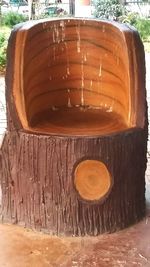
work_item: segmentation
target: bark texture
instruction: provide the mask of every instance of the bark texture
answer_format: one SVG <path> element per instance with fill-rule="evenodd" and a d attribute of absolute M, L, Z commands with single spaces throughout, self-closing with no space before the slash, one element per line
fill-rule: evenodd
<path fill-rule="evenodd" d="M 145 185 L 146 151 L 146 136 L 145 131 L 138 129 L 134 129 L 118 134 L 109 136 L 93 138 L 79 138 L 38 135 L 22 132 L 8 132 L 5 137 L 2 148 L 2 173 L 1 178 L 3 198 L 2 203 L 2 220 L 14 223 L 20 223 L 25 226 L 43 230 L 52 234 L 63 235 L 96 235 L 105 232 L 112 232 L 125 227 L 141 219 L 145 213 Z M 84 159 L 94 159 L 102 161 L 107 167 L 112 176 L 113 182 L 112 189 L 107 198 L 96 202 L 82 200 L 75 189 L 74 182 L 74 171 L 77 164 Z"/>

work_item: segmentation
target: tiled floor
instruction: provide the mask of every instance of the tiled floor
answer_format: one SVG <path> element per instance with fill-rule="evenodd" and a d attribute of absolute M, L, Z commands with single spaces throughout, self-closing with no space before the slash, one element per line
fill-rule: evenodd
<path fill-rule="evenodd" d="M 108 235 L 102 235 L 98 237 L 90 238 L 92 237 L 76 238 L 64 238 L 52 237 L 16 226 L 4 225 L 0 225 L 0 267 L 60 267 L 94 267 L 92 266 L 101 267 L 128 267 L 137 266 L 150 267 L 150 141 L 148 141 L 148 160 L 146 176 L 147 188 L 146 194 L 147 196 L 147 215 L 141 222 L 129 228 L 114 234 Z M 5 127 L 5 112 L 4 89 L 4 79 L 0 77 L 0 136 L 2 140 L 2 134 Z M 146 54 L 147 72 L 147 96 L 149 107 L 150 107 L 150 54 Z M 150 109 L 149 110 L 149 116 L 150 114 Z"/>

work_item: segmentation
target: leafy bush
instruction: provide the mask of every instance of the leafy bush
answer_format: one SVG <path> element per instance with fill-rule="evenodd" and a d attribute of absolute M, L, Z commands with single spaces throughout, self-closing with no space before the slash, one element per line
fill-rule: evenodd
<path fill-rule="evenodd" d="M 126 13 L 122 15 L 119 19 L 120 22 L 128 24 L 134 25 L 136 22 L 140 17 L 138 13 L 134 12 L 126 12 Z"/>
<path fill-rule="evenodd" d="M 4 68 L 6 64 L 6 53 L 7 43 L 6 38 L 4 33 L 0 33 L 0 70 L 1 72 Z"/>
<path fill-rule="evenodd" d="M 137 19 L 135 23 L 133 25 L 135 26 L 139 33 L 143 41 L 150 41 L 150 20 L 142 18 L 138 19 Z"/>
<path fill-rule="evenodd" d="M 12 12 L 12 11 L 8 13 L 4 15 L 3 14 L 2 20 L 2 24 L 9 27 L 12 27 L 17 24 L 23 22 L 27 20 L 27 17 L 21 14 L 16 13 L 18 12 Z"/>
<path fill-rule="evenodd" d="M 125 13 L 125 9 L 123 5 L 122 4 L 121 5 L 119 0 L 97 0 L 94 2 L 95 8 L 94 16 L 97 18 L 108 19 L 116 20 Z"/>
<path fill-rule="evenodd" d="M 3 72 L 5 70 L 6 62 L 6 53 L 8 40 L 9 34 L 10 32 L 7 30 L 8 31 L 0 32 L 0 72 Z"/>
<path fill-rule="evenodd" d="M 141 18 L 139 15 L 139 14 L 133 12 L 129 12 L 129 13 L 121 17 L 120 20 L 122 23 L 126 23 L 132 25 L 136 28 L 140 35 L 142 40 L 145 42 L 146 41 L 150 41 L 150 20 L 149 20 L 145 18 Z"/>

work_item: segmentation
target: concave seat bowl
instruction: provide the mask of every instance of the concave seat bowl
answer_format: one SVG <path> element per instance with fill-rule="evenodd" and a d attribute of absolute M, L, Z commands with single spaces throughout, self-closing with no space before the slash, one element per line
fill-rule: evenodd
<path fill-rule="evenodd" d="M 133 88 L 134 84 L 129 72 L 132 66 L 133 58 L 129 58 L 128 44 L 125 39 L 123 26 L 119 26 L 108 22 L 104 22 L 85 20 L 66 19 L 64 20 L 57 20 L 40 23 L 34 25 L 28 29 L 26 25 L 21 28 L 17 35 L 16 42 L 16 47 L 22 45 L 23 49 L 16 51 L 16 63 L 14 67 L 18 74 L 18 79 L 15 79 L 13 92 L 16 108 L 23 128 L 29 131 L 53 134 L 84 135 L 102 135 L 120 131 L 136 126 L 137 120 L 135 114 L 136 104 L 135 99 L 133 102 L 134 92 Z M 21 64 L 22 68 L 18 69 Z"/>
<path fill-rule="evenodd" d="M 34 131 L 44 133 L 58 134 L 67 135 L 79 135 L 86 136 L 110 134 L 114 132 L 122 131 L 129 128 L 128 127 L 123 120 L 121 116 L 111 111 L 102 109 L 92 109 L 85 107 L 76 108 L 75 106 L 71 108 L 61 108 L 57 109 L 57 108 L 50 109 L 46 111 L 36 115 L 31 124 Z"/>

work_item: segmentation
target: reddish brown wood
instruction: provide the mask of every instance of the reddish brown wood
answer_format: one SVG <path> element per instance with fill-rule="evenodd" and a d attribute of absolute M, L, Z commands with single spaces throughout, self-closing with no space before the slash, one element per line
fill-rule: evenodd
<path fill-rule="evenodd" d="M 113 184 L 111 176 L 105 164 L 104 163 L 97 160 L 82 160 L 77 166 L 75 170 L 74 177 L 74 184 L 77 191 L 81 197 L 82 198 L 86 200 L 90 200 L 92 201 L 101 199 L 106 196 L 111 189 L 111 187 Z"/>
<path fill-rule="evenodd" d="M 141 219 L 145 213 L 145 181 L 147 130 L 147 115 L 145 89 L 145 79 L 144 50 L 137 32 L 125 26 L 110 22 L 72 19 L 63 19 L 50 21 L 26 23 L 18 27 L 12 32 L 8 48 L 8 62 L 6 80 L 6 92 L 8 128 L 1 149 L 2 166 L 1 170 L 2 198 L 2 220 L 18 223 L 54 234 L 77 235 L 95 235 L 105 232 L 112 232 L 125 227 Z"/>

